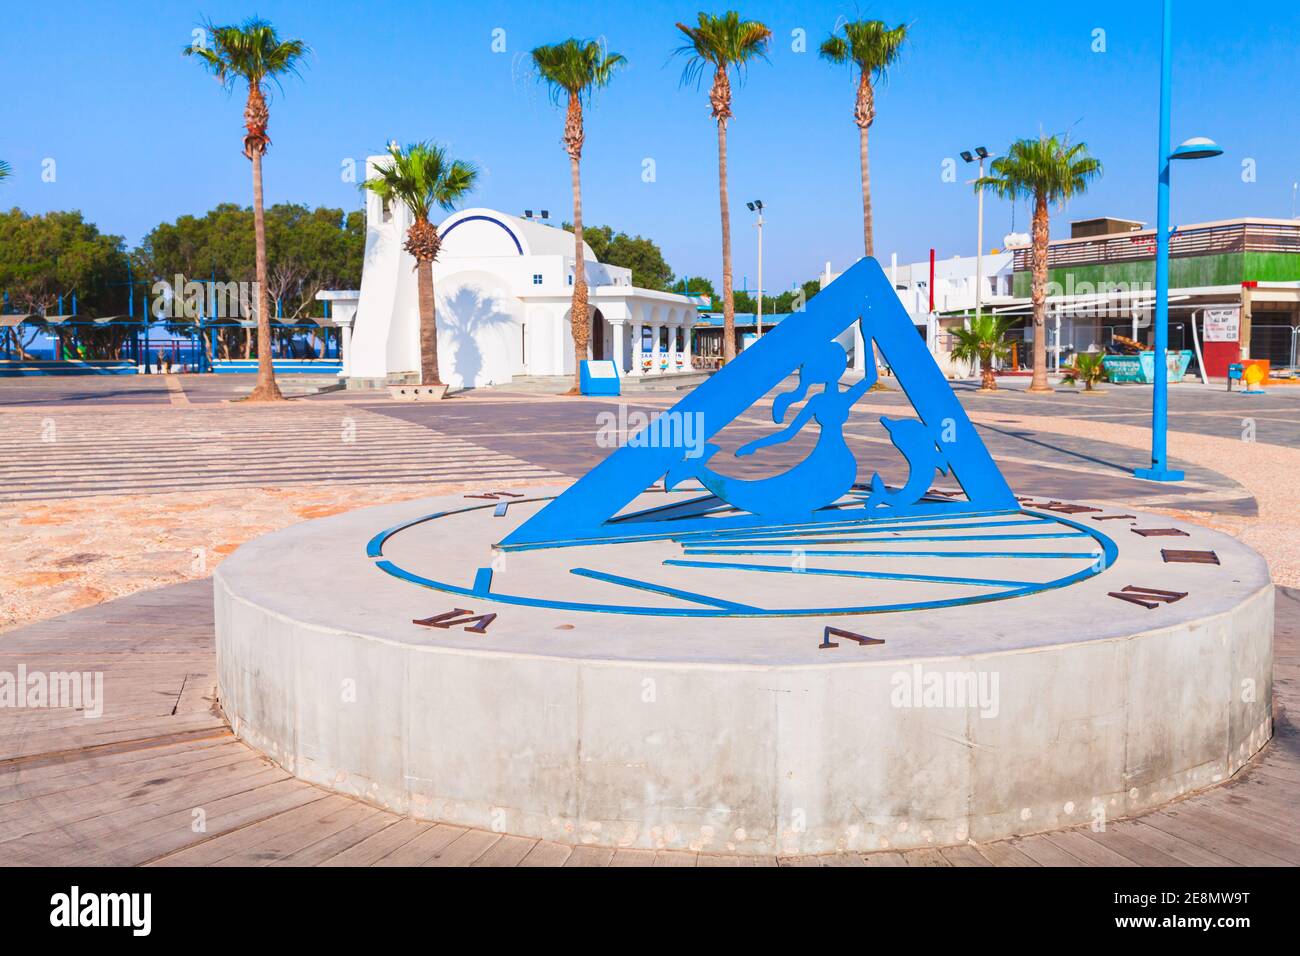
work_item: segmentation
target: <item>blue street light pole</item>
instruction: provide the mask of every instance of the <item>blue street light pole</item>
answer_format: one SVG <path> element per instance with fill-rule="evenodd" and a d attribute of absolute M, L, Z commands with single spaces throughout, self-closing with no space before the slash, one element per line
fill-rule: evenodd
<path fill-rule="evenodd" d="M 1202 138 L 1189 139 L 1171 152 L 1172 37 L 1172 0 L 1163 0 L 1163 13 L 1160 103 L 1157 223 L 1157 247 L 1155 269 L 1154 359 L 1153 364 L 1154 384 L 1151 467 L 1134 470 L 1137 477 L 1157 481 L 1182 481 L 1184 473 L 1167 469 L 1168 364 L 1167 357 L 1168 320 L 1170 185 L 1171 161 L 1177 159 L 1197 159 L 1220 155 L 1223 151 L 1212 141 Z"/>

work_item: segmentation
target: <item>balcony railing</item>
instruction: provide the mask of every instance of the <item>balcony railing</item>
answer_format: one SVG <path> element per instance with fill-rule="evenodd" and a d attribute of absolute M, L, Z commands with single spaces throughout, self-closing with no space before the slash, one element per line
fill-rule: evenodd
<path fill-rule="evenodd" d="M 1227 224 L 1179 229 L 1170 236 L 1170 257 L 1187 257 L 1258 251 L 1300 254 L 1300 223 L 1239 222 Z M 1149 260 L 1155 258 L 1156 238 L 1154 229 L 1102 236 L 1093 239 L 1058 242 L 1049 246 L 1047 267 L 1077 266 Z M 1029 271 L 1032 266 L 1032 249 L 1014 249 L 1014 271 Z"/>

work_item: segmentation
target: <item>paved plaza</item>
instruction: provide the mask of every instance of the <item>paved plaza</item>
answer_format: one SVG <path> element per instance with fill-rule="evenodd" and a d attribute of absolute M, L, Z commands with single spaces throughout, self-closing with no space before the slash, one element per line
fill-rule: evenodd
<path fill-rule="evenodd" d="M 1300 512 L 1290 482 L 1300 470 L 1300 389 L 1275 388 L 1255 398 L 1190 385 L 1171 392 L 1170 451 L 1186 482 L 1164 486 L 1134 479 L 1131 470 L 1146 463 L 1150 391 L 1138 387 L 1029 397 L 1015 381 L 993 396 L 959 384 L 958 395 L 1015 492 L 1039 498 L 1082 499 L 1166 514 L 1233 534 L 1264 554 L 1277 584 L 1275 740 L 1231 782 L 1097 832 L 1085 827 L 990 844 L 824 857 L 744 860 L 705 853 L 577 847 L 401 817 L 296 779 L 235 738 L 216 706 L 211 574 L 222 559 L 248 540 L 297 522 L 375 504 L 446 494 L 565 482 L 584 473 L 611 451 L 596 440 L 603 416 L 619 415 L 619 399 L 576 399 L 499 389 L 464 392 L 442 403 L 401 405 L 373 392 L 318 391 L 322 382 L 294 382 L 295 400 L 275 407 L 231 403 L 250 384 L 239 376 L 0 380 L 0 525 L 9 544 L 0 560 L 0 665 L 104 671 L 116 689 L 101 720 L 59 710 L 6 712 L 0 719 L 0 815 L 8 826 L 0 847 L 21 863 L 562 865 L 781 863 L 877 865 L 1283 865 L 1300 863 L 1295 787 L 1300 784 L 1300 736 L 1289 719 L 1300 661 Z M 871 392 L 845 427 L 863 472 L 889 474 L 895 454 L 876 419 L 906 407 L 894 382 L 891 391 Z M 765 409 L 758 405 L 715 439 L 729 451 L 765 426 Z M 679 397 L 673 392 L 632 394 L 623 413 L 662 410 Z M 201 834 L 176 824 L 201 800 L 213 825 Z M 800 458 L 808 449 L 795 440 L 765 467 Z"/>

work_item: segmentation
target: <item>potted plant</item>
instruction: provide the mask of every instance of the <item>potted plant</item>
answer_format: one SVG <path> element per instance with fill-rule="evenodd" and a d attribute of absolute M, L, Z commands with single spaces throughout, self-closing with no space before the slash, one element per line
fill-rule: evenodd
<path fill-rule="evenodd" d="M 1101 353 L 1086 352 L 1075 355 L 1062 380 L 1062 384 L 1074 385 L 1081 381 L 1085 384 L 1085 391 L 1093 391 L 1095 383 L 1106 380 L 1106 371 L 1104 365 L 1104 357 Z"/>

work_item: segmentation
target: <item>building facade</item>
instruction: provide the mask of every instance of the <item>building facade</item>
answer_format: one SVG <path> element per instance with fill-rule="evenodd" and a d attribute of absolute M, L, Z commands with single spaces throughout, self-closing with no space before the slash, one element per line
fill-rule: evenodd
<path fill-rule="evenodd" d="M 455 389 L 506 384 L 515 376 L 573 375 L 575 358 L 570 321 L 575 242 L 571 232 L 485 208 L 471 208 L 451 214 L 438 226 L 442 250 L 433 266 L 440 376 Z M 414 259 L 402 248 L 410 222 L 408 211 L 398 205 L 387 209 L 378 196 L 368 193 L 366 246 L 360 295 L 345 361 L 345 375 L 354 386 L 416 380 L 419 367 L 419 319 Z M 687 296 L 633 287 L 629 269 L 603 264 L 585 246 L 585 271 L 590 290 L 591 324 L 589 357 L 615 360 L 624 375 L 662 374 L 691 369 L 691 334 L 697 308 Z"/>

